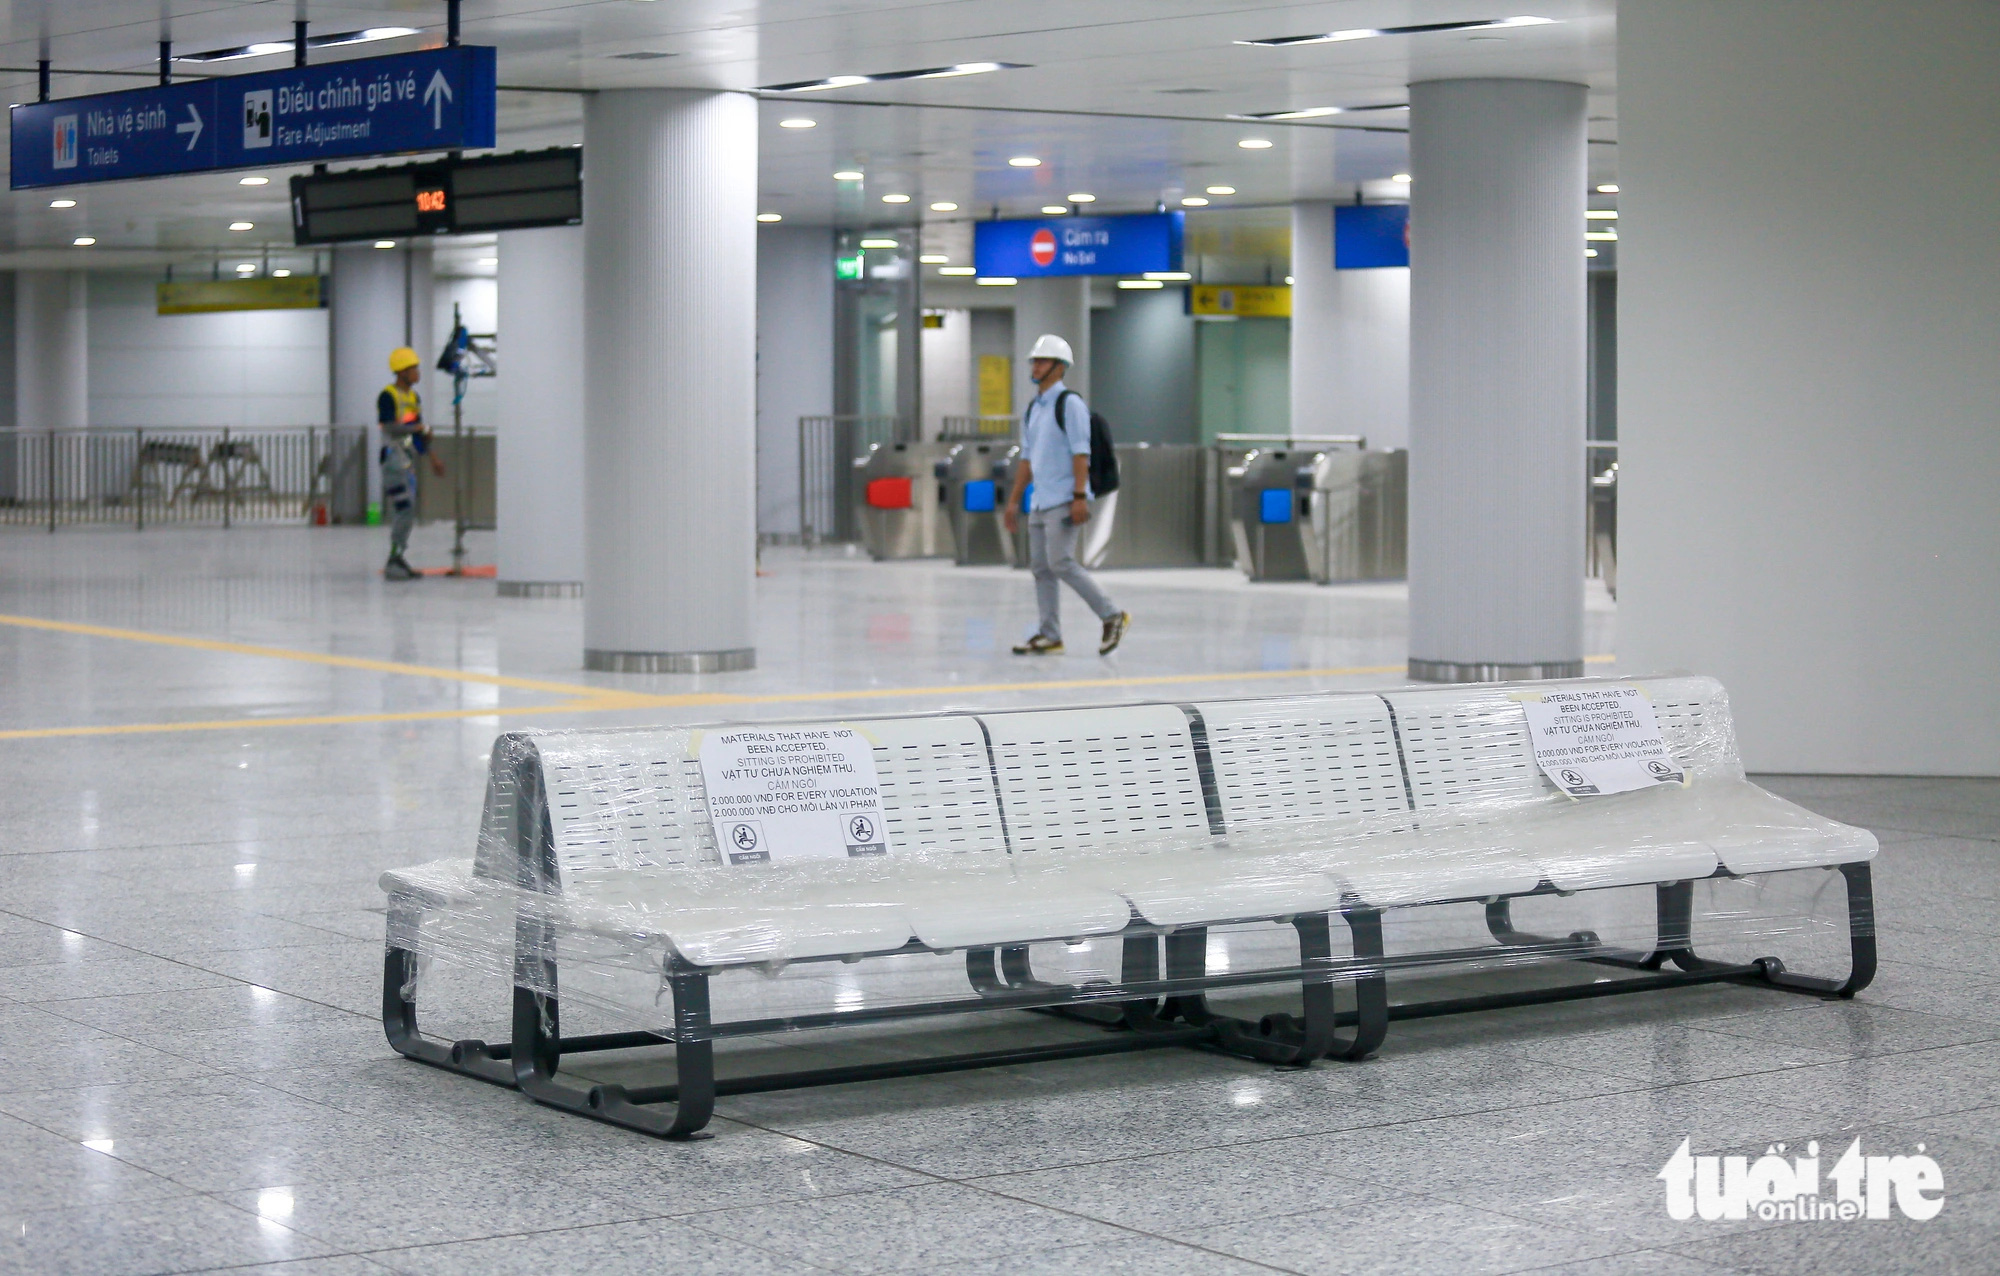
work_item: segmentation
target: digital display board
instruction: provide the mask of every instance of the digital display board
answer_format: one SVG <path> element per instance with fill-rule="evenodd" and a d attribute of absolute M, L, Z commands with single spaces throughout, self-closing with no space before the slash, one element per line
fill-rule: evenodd
<path fill-rule="evenodd" d="M 582 219 L 581 148 L 565 147 L 541 151 L 292 177 L 292 213 L 295 244 L 309 244 L 493 231 L 579 223 Z"/>

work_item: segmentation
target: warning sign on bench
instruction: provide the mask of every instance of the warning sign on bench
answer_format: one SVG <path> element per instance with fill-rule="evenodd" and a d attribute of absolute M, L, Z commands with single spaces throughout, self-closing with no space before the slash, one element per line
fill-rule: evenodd
<path fill-rule="evenodd" d="M 699 748 L 699 759 L 718 847 L 728 864 L 746 864 L 805 859 L 885 855 L 889 848 L 872 748 L 867 740 L 851 728 L 828 727 L 785 730 L 724 730 L 704 735 Z"/>
<path fill-rule="evenodd" d="M 1536 762 L 1553 783 L 1574 797 L 1615 794 L 1683 780 L 1684 770 L 1667 751 L 1650 700 L 1636 687 L 1611 685 L 1601 687 L 1520 696 L 1530 728 Z"/>

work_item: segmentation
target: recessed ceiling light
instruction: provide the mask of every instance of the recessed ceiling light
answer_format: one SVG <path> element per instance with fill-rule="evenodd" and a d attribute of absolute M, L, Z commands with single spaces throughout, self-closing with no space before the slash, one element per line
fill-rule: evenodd
<path fill-rule="evenodd" d="M 1600 209 L 1587 209 L 1584 216 L 1589 220 L 1615 220 L 1619 218 L 1618 210 Z"/>
<path fill-rule="evenodd" d="M 377 249 L 394 249 L 397 245 L 395 240 L 379 240 L 374 242 L 373 246 Z"/>
<path fill-rule="evenodd" d="M 1285 286 L 1292 286 L 1294 283 L 1294 277 L 1288 274 L 1284 279 Z"/>
<path fill-rule="evenodd" d="M 1270 120 L 1277 121 L 1318 118 L 1349 113 L 1408 110 L 1408 103 L 1386 103 L 1349 106 L 1319 106 L 1268 112 L 1246 113 L 1232 113 L 1229 118 L 1247 120 Z"/>
<path fill-rule="evenodd" d="M 975 280 L 976 285 L 987 286 L 1011 286 L 1017 284 L 1017 279 L 1013 277 L 980 277 Z"/>
<path fill-rule="evenodd" d="M 1390 181 L 1401 184 L 1410 184 L 1413 180 L 1412 175 L 1405 173 L 1392 174 Z"/>
<path fill-rule="evenodd" d="M 477 264 L 483 266 L 497 266 L 499 263 L 497 257 L 483 257 L 477 259 Z"/>
<path fill-rule="evenodd" d="M 1598 250 L 1591 248 L 1586 248 L 1584 254 L 1586 258 L 1594 258 L 1599 255 Z"/>
<path fill-rule="evenodd" d="M 1273 144 L 1271 140 L 1263 138 L 1243 138 L 1237 143 L 1238 147 L 1244 149 L 1258 150 L 1271 148 Z"/>
<path fill-rule="evenodd" d="M 257 267 L 256 263 L 252 262 L 238 263 L 234 270 L 240 273 L 250 273 L 256 271 Z"/>
<path fill-rule="evenodd" d="M 1019 168 L 1031 168 L 1038 167 L 1042 162 L 1039 158 L 1031 156 L 1018 156 L 1009 158 L 1008 165 Z"/>
<path fill-rule="evenodd" d="M 1066 198 L 1070 204 L 1082 204 L 1095 202 L 1097 198 L 1094 194 L 1086 192 L 1072 192 Z"/>
<path fill-rule="evenodd" d="M 898 240 L 887 238 L 865 238 L 859 241 L 859 247 L 866 249 L 895 249 L 900 247 Z"/>
<path fill-rule="evenodd" d="M 1041 214 L 1052 216 L 1058 216 L 1067 214 L 1069 210 L 1068 205 L 1045 205 L 1040 208 Z"/>
<path fill-rule="evenodd" d="M 780 127 L 788 129 L 810 129 L 816 127 L 817 121 L 813 119 L 800 117 L 781 120 L 779 123 Z"/>
<path fill-rule="evenodd" d="M 292 271 L 288 269 L 280 268 L 272 270 L 271 275 L 276 278 L 286 278 L 291 277 Z"/>
<path fill-rule="evenodd" d="M 75 238 L 72 242 L 74 246 L 94 246 L 97 242 L 96 237 L 85 236 Z"/>
<path fill-rule="evenodd" d="M 948 263 L 949 259 L 948 255 L 936 254 L 926 254 L 918 256 L 920 264 L 943 264 Z"/>
<path fill-rule="evenodd" d="M 1207 206 L 1210 202 L 1207 198 L 1199 196 L 1190 196 L 1184 198 L 1180 201 L 1183 206 L 1192 207 L 1198 207 Z"/>
<path fill-rule="evenodd" d="M 209 63 L 290 53 L 296 50 L 295 42 L 288 40 L 263 42 L 192 54 L 174 55 L 174 62 Z M 309 50 L 364 43 L 421 34 L 420 29 L 405 27 L 378 27 L 310 37 L 305 41 Z"/>
<path fill-rule="evenodd" d="M 246 221 L 236 221 L 229 224 L 229 230 L 233 232 L 242 232 L 254 229 L 254 223 Z"/>
<path fill-rule="evenodd" d="M 1191 279 L 1191 273 L 1183 271 L 1168 271 L 1166 272 L 1144 272 L 1143 277 L 1148 280 L 1169 281 L 1187 281 Z"/>
<path fill-rule="evenodd" d="M 1610 194 L 1616 194 L 1620 192 L 1620 187 L 1614 183 L 1612 184 L 1601 184 L 1596 187 L 1597 193 Z"/>
<path fill-rule="evenodd" d="M 911 198 L 908 194 L 892 193 L 881 196 L 882 202 L 890 204 L 901 204 L 910 202 Z"/>
<path fill-rule="evenodd" d="M 1139 290 L 1161 289 L 1165 286 L 1161 281 L 1146 279 L 1133 280 L 1129 279 L 1122 279 L 1117 281 L 1118 289 Z"/>
<path fill-rule="evenodd" d="M 1353 29 L 1317 34 L 1234 41 L 1235 44 L 1263 47 L 1285 47 L 1297 45 L 1349 41 L 1392 36 L 1406 36 L 1450 32 L 1550 25 L 1559 21 L 1545 17 L 1519 16 L 1506 18 L 1426 24 L 1396 27 Z"/>
<path fill-rule="evenodd" d="M 782 215 L 774 212 L 764 212 L 756 215 L 756 221 L 763 223 L 774 223 L 782 221 Z"/>
<path fill-rule="evenodd" d="M 942 276 L 971 276 L 976 274 L 976 268 L 967 266 L 946 266 L 939 269 L 938 274 Z"/>
<path fill-rule="evenodd" d="M 864 173 L 854 170 L 842 170 L 834 173 L 833 178 L 838 181 L 860 181 L 864 179 Z"/>
<path fill-rule="evenodd" d="M 1211 195 L 1224 196 L 1237 194 L 1235 187 L 1224 185 L 1211 185 L 1206 188 L 1206 193 Z"/>
<path fill-rule="evenodd" d="M 245 186 L 259 186 L 268 185 L 270 178 L 263 176 L 253 176 L 244 177 L 239 179 L 239 184 Z"/>
<path fill-rule="evenodd" d="M 49 206 L 54 209 L 67 209 L 76 207 L 77 200 L 64 198 L 51 201 Z"/>
<path fill-rule="evenodd" d="M 958 211 L 959 205 L 953 202 L 945 201 L 929 204 L 930 211 L 944 212 Z"/>
<path fill-rule="evenodd" d="M 811 92 L 859 86 L 865 84 L 919 79 L 946 78 L 981 74 L 1009 69 L 1019 69 L 1026 65 L 1000 62 L 971 62 L 947 66 L 864 75 L 838 75 L 816 80 L 761 86 L 759 92 Z"/>
<path fill-rule="evenodd" d="M 1588 231 L 1584 237 L 1587 241 L 1616 241 L 1618 237 L 1617 231 Z"/>

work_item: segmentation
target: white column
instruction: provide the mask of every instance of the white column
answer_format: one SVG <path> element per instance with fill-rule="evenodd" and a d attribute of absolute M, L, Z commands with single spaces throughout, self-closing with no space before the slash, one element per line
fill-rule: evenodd
<path fill-rule="evenodd" d="M 504 232 L 500 235 L 497 297 L 500 356 L 496 457 L 497 588 L 502 597 L 576 596 L 584 580 L 584 232 L 577 226 Z"/>
<path fill-rule="evenodd" d="M 1037 337 L 1047 332 L 1067 339 L 1077 360 L 1064 379 L 1066 385 L 1089 398 L 1090 368 L 1089 278 L 1082 275 L 1023 279 L 1011 290 L 1014 307 L 1014 374 L 1016 404 L 1023 408 L 1035 392 L 1029 377 L 1028 353 Z"/>
<path fill-rule="evenodd" d="M 1327 201 L 1300 201 L 1292 210 L 1291 431 L 1294 435 L 1365 434 L 1371 448 L 1386 450 L 1409 446 L 1409 318 L 1410 270 L 1405 267 L 1336 270 L 1333 249 L 1334 205 Z"/>
<path fill-rule="evenodd" d="M 1585 369 L 1585 87 L 1539 80 L 1438 80 L 1411 85 L 1412 232 L 1409 608 L 1411 677 L 1465 682 L 1582 674 Z"/>
<path fill-rule="evenodd" d="M 409 325 L 406 251 L 376 249 L 367 244 L 337 246 L 332 253 L 331 342 L 332 424 L 367 427 L 370 432 L 366 450 L 367 502 L 380 506 L 380 470 L 374 459 L 380 442 L 375 432 L 377 396 L 392 377 L 387 364 L 389 352 L 404 344 Z M 426 383 L 419 390 L 435 392 L 436 386 Z"/>
<path fill-rule="evenodd" d="M 1994 92 L 1993 50 L 2000 45 L 2000 5 L 1912 0 L 1888 10 L 1866 0 L 1819 0 L 1803 23 L 1798 5 L 1767 0 L 1647 0 L 1620 9 L 1619 667 L 1630 670 L 1682 667 L 1719 677 L 1729 690 L 1743 756 L 1752 770 L 1909 775 L 2000 775 L 2000 681 L 1992 673 L 2000 616 L 2000 427 L 2000 200 L 2000 95 Z"/>
<path fill-rule="evenodd" d="M 19 271 L 15 280 L 15 424 L 22 429 L 76 429 L 88 426 L 88 359 L 87 274 L 80 271 Z"/>
<path fill-rule="evenodd" d="M 751 668 L 754 650 L 757 105 L 748 95 L 689 90 L 621 90 L 597 92 L 586 105 L 585 147 L 590 159 L 590 206 L 585 222 L 586 316 L 586 530 L 585 665 L 593 669 L 639 672 L 709 672 Z"/>
<path fill-rule="evenodd" d="M 765 225 L 758 228 L 757 395 L 759 532 L 796 537 L 800 533 L 799 417 L 834 413 L 834 237 L 829 228 Z"/>

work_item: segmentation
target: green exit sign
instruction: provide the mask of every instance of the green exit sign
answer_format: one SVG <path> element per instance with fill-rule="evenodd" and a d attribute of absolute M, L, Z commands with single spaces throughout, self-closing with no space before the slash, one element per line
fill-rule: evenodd
<path fill-rule="evenodd" d="M 860 280 L 863 276 L 864 254 L 858 251 L 848 255 L 836 255 L 836 280 Z"/>

